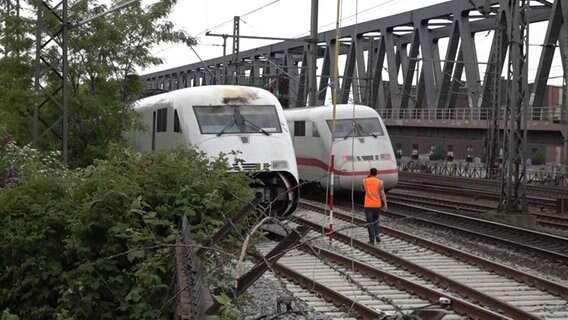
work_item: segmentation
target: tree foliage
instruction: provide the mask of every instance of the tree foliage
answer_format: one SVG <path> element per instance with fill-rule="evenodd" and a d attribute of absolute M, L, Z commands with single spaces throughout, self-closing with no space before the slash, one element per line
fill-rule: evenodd
<path fill-rule="evenodd" d="M 444 160 L 446 157 L 447 152 L 446 151 L 443 145 L 439 144 L 441 145 L 436 145 L 434 149 L 432 150 L 431 151 L 429 159 L 432 160 Z"/>
<path fill-rule="evenodd" d="M 532 165 L 544 165 L 546 162 L 546 157 L 545 153 L 541 151 L 538 151 L 534 153 L 532 157 Z"/>
<path fill-rule="evenodd" d="M 21 141 L 31 140 L 30 129 L 30 116 L 29 109 L 33 102 L 33 54 L 32 50 L 33 44 L 32 32 L 33 28 L 33 23 L 31 19 L 20 16 L 15 7 L 10 7 L 9 10 L 2 10 L 0 6 L 0 124 L 7 126 L 12 134 Z M 5 6 L 12 1 L 8 1 Z"/>
<path fill-rule="evenodd" d="M 141 319 L 166 317 L 171 311 L 173 265 L 173 247 L 180 234 L 178 224 L 181 215 L 187 215 L 196 241 L 201 242 L 214 230 L 252 198 L 252 193 L 248 187 L 249 178 L 242 174 L 226 174 L 226 159 L 210 161 L 194 150 L 177 149 L 152 153 L 140 154 L 114 147 L 106 158 L 85 169 L 71 170 L 51 165 L 49 160 L 34 158 L 33 164 L 19 165 L 24 160 L 14 155 L 11 165 L 20 168 L 18 181 L 0 189 L 0 232 L 3 236 L 0 246 L 0 310 L 5 310 L 24 319 L 58 318 L 63 319 Z M 10 154 L 37 152 L 14 147 Z M 0 164 L 6 168 L 6 158 L 0 158 Z M 210 278 L 223 277 L 212 274 Z"/>
<path fill-rule="evenodd" d="M 165 42 L 193 45 L 195 40 L 182 31 L 178 31 L 167 17 L 178 1 L 162 0 L 145 8 L 138 1 L 126 8 L 84 24 L 79 23 L 124 1 L 114 1 L 110 6 L 97 1 L 69 0 L 69 133 L 70 163 L 73 170 L 61 164 L 59 151 L 43 152 L 30 148 L 33 109 L 43 97 L 35 97 L 35 6 L 39 1 L 21 1 L 29 16 L 0 12 L 2 21 L 0 33 L 0 204 L 0 303 L 1 319 L 126 319 L 163 318 L 170 312 L 172 293 L 172 254 L 175 241 L 179 236 L 179 217 L 187 214 L 195 241 L 202 242 L 252 198 L 248 177 L 241 174 L 226 174 L 227 163 L 223 157 L 212 162 L 196 151 L 180 149 L 141 154 L 121 149 L 122 133 L 137 123 L 131 106 L 145 88 L 136 71 L 162 63 L 150 50 Z M 216 253 L 206 264 L 213 267 L 208 280 L 221 286 L 234 279 L 226 273 L 231 253 L 241 249 L 240 241 L 233 241 L 246 232 L 240 230 L 224 242 L 229 259 Z M 62 52 L 54 43 L 61 42 L 60 37 L 45 48 L 43 67 L 48 64 L 56 67 L 57 73 L 44 74 L 38 83 L 49 92 L 62 83 L 56 74 L 61 70 Z M 50 100 L 40 110 L 41 117 L 53 122 L 61 116 L 61 109 Z M 48 134 L 39 145 L 47 150 L 58 150 L 59 138 Z M 61 23 L 55 16 L 46 16 L 44 31 L 55 34 Z M 52 98 L 61 99 L 60 90 Z"/>
<path fill-rule="evenodd" d="M 69 98 L 68 102 L 69 118 L 69 156 L 71 166 L 85 166 L 92 163 L 93 159 L 104 157 L 109 144 L 122 141 L 122 133 L 134 125 L 136 118 L 132 110 L 133 102 L 143 93 L 144 85 L 137 75 L 137 70 L 161 64 L 162 60 L 154 56 L 151 50 L 163 43 L 181 43 L 187 45 L 195 44 L 195 40 L 184 31 L 176 30 L 174 24 L 166 18 L 178 2 L 173 0 L 161 0 L 152 5 L 144 7 L 140 1 L 86 23 L 81 22 L 104 12 L 123 1 L 113 1 L 110 6 L 97 1 L 79 0 L 68 0 L 69 38 Z M 33 45 L 35 36 L 35 16 L 28 13 L 28 17 L 10 17 L 5 24 L 11 32 L 0 37 L 0 124 L 4 124 L 17 141 L 27 143 L 31 141 L 32 113 L 34 105 L 48 96 L 41 96 L 34 100 L 34 59 L 36 49 Z M 51 45 L 42 50 L 46 63 L 39 64 L 43 68 L 48 64 L 61 71 L 62 52 L 59 47 Z M 62 114 L 60 107 L 50 100 L 40 108 L 40 115 L 48 124 L 55 123 Z M 57 87 L 62 84 L 56 73 L 45 73 L 39 80 L 46 92 L 56 92 L 54 98 L 62 101 Z M 62 22 L 46 12 L 43 30 L 47 33 L 56 34 Z M 48 150 L 58 149 L 60 138 L 52 134 L 46 136 L 39 146 Z M 29 12 L 35 12 L 34 4 L 39 3 L 25 4 Z M 42 125 L 41 130 L 47 129 Z"/>

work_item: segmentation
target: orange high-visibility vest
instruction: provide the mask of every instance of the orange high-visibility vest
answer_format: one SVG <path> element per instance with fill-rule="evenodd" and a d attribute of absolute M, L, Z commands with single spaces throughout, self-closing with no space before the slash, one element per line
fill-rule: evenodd
<path fill-rule="evenodd" d="M 365 189 L 364 207 L 369 208 L 378 208 L 382 207 L 381 194 L 380 192 L 383 185 L 383 181 L 375 177 L 369 177 L 363 180 L 363 184 Z"/>

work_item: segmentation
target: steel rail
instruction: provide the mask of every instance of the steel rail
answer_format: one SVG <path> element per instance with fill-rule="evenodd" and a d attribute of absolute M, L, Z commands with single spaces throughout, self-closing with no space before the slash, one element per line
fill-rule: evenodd
<path fill-rule="evenodd" d="M 300 249 L 308 253 L 314 254 L 314 249 L 320 257 L 321 256 L 341 265 L 346 268 L 353 268 L 357 271 L 367 275 L 381 280 L 389 284 L 425 299 L 433 303 L 438 302 L 440 297 L 449 298 L 452 302 L 452 309 L 458 313 L 464 314 L 474 318 L 485 319 L 503 319 L 503 315 L 484 308 L 453 296 L 442 293 L 401 277 L 382 270 L 365 263 L 356 260 L 320 247 L 306 244 L 302 244 Z M 366 248 L 369 252 L 377 248 L 358 240 L 354 240 L 360 248 Z"/>
<path fill-rule="evenodd" d="M 389 235 L 424 247 L 447 256 L 448 255 L 456 257 L 473 265 L 477 265 L 482 266 L 486 269 L 502 276 L 510 277 L 520 282 L 537 287 L 550 293 L 564 298 L 568 298 L 568 287 L 562 285 L 543 278 L 520 271 L 462 251 L 446 246 L 409 234 L 383 226 L 381 226 L 382 231 Z M 366 243 L 357 241 L 358 247 L 380 253 L 378 257 L 392 256 L 393 260 L 397 260 L 396 256 Z M 350 222 L 355 221 L 362 226 L 366 223 L 363 219 L 338 211 L 335 218 Z M 317 211 L 325 210 L 325 208 L 301 201 L 301 205 Z M 311 227 L 316 227 L 319 231 L 323 227 L 308 221 Z M 355 241 L 350 236 L 344 240 Z M 440 278 L 445 276 L 438 275 Z M 466 296 L 472 297 L 471 294 Z"/>
<path fill-rule="evenodd" d="M 320 294 L 331 301 L 336 305 L 345 306 L 359 314 L 364 319 L 375 319 L 384 314 L 381 312 L 368 307 L 342 294 L 341 294 L 317 281 L 311 279 L 303 275 L 280 263 L 273 264 L 273 270 L 284 276 L 288 279 L 298 284 L 309 291 Z"/>
<path fill-rule="evenodd" d="M 446 186 L 454 186 L 458 187 L 463 186 L 467 183 L 469 185 L 476 185 L 484 189 L 491 188 L 491 190 L 499 190 L 500 186 L 500 182 L 496 180 L 459 177 L 451 176 L 403 171 L 399 171 L 399 182 L 405 182 L 426 183 L 428 184 Z M 568 198 L 568 188 L 550 187 L 542 185 L 534 186 L 536 185 L 527 185 L 527 195 L 552 198 L 554 199 L 559 198 Z"/>
<path fill-rule="evenodd" d="M 493 205 L 474 203 L 468 202 L 471 201 L 449 200 L 429 197 L 425 195 L 407 194 L 402 194 L 391 191 L 389 194 L 389 202 L 391 201 L 399 203 L 407 203 L 411 205 L 417 203 L 421 206 L 428 206 L 436 209 L 449 210 L 454 213 L 462 215 L 464 214 L 470 214 L 481 215 L 492 212 L 495 212 L 497 205 Z M 544 227 L 556 229 L 558 231 L 568 231 L 568 217 L 564 217 L 559 215 L 532 212 L 528 214 L 535 216 L 537 225 Z"/>
<path fill-rule="evenodd" d="M 401 289 L 411 294 L 414 294 L 433 303 L 439 302 L 439 298 L 444 297 L 450 299 L 452 308 L 455 312 L 471 316 L 474 315 L 480 318 L 489 320 L 494 319 L 502 320 L 504 318 L 502 314 L 497 313 L 466 301 L 443 293 L 406 279 L 402 277 L 377 268 L 368 264 L 337 253 L 318 246 L 304 242 L 297 248 L 304 252 L 320 258 L 321 257 L 325 258 L 346 268 L 353 268 L 357 271 L 370 277 L 378 279 L 397 288 Z M 367 243 L 357 240 L 360 246 L 368 248 L 375 248 Z M 305 225 L 303 220 L 300 225 L 310 227 L 312 230 L 314 226 L 312 223 Z M 281 235 L 272 233 L 278 238 L 282 238 Z"/>
<path fill-rule="evenodd" d="M 342 233 L 334 231 L 334 237 L 338 240 L 348 244 L 352 243 L 357 248 L 365 251 L 379 259 L 386 260 L 427 280 L 441 287 L 459 294 L 491 308 L 495 310 L 499 310 L 508 316 L 514 319 L 527 319 L 540 320 L 540 318 L 532 314 L 503 301 L 490 296 L 443 275 L 416 264 L 377 247 L 360 241 Z M 320 224 L 309 221 L 295 216 L 294 221 L 301 224 L 307 225 L 316 230 L 325 230 L 325 232 L 329 232 L 328 228 Z M 477 315 L 467 315 L 473 318 L 478 318 Z M 479 318 L 485 319 L 483 316 Z"/>
<path fill-rule="evenodd" d="M 395 190 L 399 188 L 406 189 L 413 189 L 433 191 L 437 191 L 440 193 L 449 193 L 458 195 L 469 194 L 475 197 L 491 201 L 499 201 L 499 194 L 494 191 L 488 191 L 487 189 L 483 189 L 460 186 L 446 186 L 415 182 L 403 182 L 399 181 Z M 534 206 L 555 208 L 557 204 L 555 199 L 531 196 L 526 198 L 528 199 L 530 205 Z M 497 206 L 493 207 L 497 209 Z"/>
<path fill-rule="evenodd" d="M 509 267 L 457 249 L 424 239 L 415 235 L 410 234 L 390 228 L 385 226 L 381 226 L 381 231 L 389 235 L 424 247 L 444 255 L 454 256 L 473 265 L 483 266 L 487 270 L 492 271 L 502 276 L 510 277 L 525 284 L 530 285 L 558 296 L 568 299 L 568 287 L 546 279 L 524 272 Z M 364 225 L 366 221 L 360 218 L 352 216 L 338 210 L 336 217 L 341 220 L 350 222 L 352 220 L 356 221 L 359 225 Z M 323 208 L 302 201 L 300 205 L 317 210 L 322 210 Z"/>
<path fill-rule="evenodd" d="M 465 252 L 413 235 L 384 226 L 381 226 L 381 231 L 392 236 L 424 247 L 447 256 L 454 256 L 473 265 L 479 265 L 502 276 L 510 277 L 525 284 L 534 286 L 549 293 L 563 297 L 568 299 L 568 287 L 546 279 L 524 272 L 506 266 L 469 253 Z M 360 226 L 365 225 L 366 221 L 358 217 L 354 217 L 339 210 L 336 214 L 336 217 L 344 221 L 356 221 Z M 301 205 L 314 210 L 325 210 L 325 208 L 301 201 Z"/>
<path fill-rule="evenodd" d="M 515 232 L 519 235 L 532 236 L 548 238 L 548 241 L 556 241 L 557 247 L 567 248 L 568 244 L 568 239 L 564 237 L 516 227 L 500 223 L 467 216 L 460 215 L 429 208 L 393 201 L 389 201 L 391 211 L 387 213 L 407 218 L 411 218 L 415 221 L 432 225 L 447 229 L 451 229 L 477 237 L 481 237 L 522 249 L 523 250 L 529 250 L 547 257 L 552 260 L 568 263 L 568 256 L 561 252 L 552 251 L 548 249 L 535 246 L 531 244 L 525 244 L 498 237 L 491 234 L 480 233 L 463 228 L 463 227 L 450 225 L 446 222 L 439 222 L 423 218 L 416 215 L 401 213 L 395 213 L 392 209 L 396 206 L 406 207 L 407 209 L 418 210 L 424 215 L 424 211 L 428 211 L 439 214 L 445 215 L 446 217 L 468 222 L 469 223 L 479 223 L 489 227 L 498 228 L 505 228 L 511 232 Z"/>

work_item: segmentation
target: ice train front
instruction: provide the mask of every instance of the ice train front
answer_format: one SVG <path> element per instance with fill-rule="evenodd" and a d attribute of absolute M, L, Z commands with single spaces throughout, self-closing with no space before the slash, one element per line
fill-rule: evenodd
<path fill-rule="evenodd" d="M 226 155 L 231 165 L 230 171 L 243 171 L 249 173 L 255 180 L 252 186 L 263 214 L 285 219 L 296 210 L 299 201 L 298 174 L 296 160 L 292 142 L 282 109 L 278 101 L 272 94 L 265 90 L 249 87 L 233 87 L 225 88 L 224 97 L 217 103 L 194 103 L 185 116 L 193 116 L 197 123 L 198 131 L 194 140 L 194 146 L 212 156 L 216 156 L 222 153 Z"/>

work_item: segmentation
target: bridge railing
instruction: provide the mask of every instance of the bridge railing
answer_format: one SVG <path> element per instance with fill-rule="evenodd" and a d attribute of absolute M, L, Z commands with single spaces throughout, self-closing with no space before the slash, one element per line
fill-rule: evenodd
<path fill-rule="evenodd" d="M 447 109 L 379 109 L 379 113 L 383 119 L 389 119 L 414 120 L 418 119 L 425 120 L 490 120 L 490 109 L 486 108 L 449 108 Z M 563 118 L 563 110 L 562 106 L 550 106 L 546 107 L 530 107 L 527 113 L 528 120 L 533 121 L 547 121 L 560 122 Z M 505 109 L 499 110 L 499 119 L 503 120 L 505 117 Z"/>

